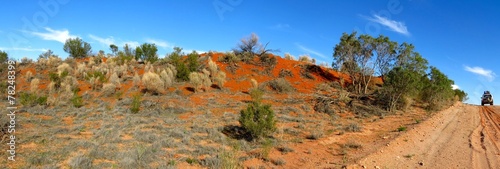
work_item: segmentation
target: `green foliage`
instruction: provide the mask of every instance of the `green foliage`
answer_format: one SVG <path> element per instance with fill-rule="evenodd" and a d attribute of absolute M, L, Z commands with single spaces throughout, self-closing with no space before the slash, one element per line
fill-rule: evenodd
<path fill-rule="evenodd" d="M 114 55 L 117 55 L 118 50 L 118 46 L 117 46 L 114 44 L 110 44 L 109 48 L 110 46 L 110 49 Z"/>
<path fill-rule="evenodd" d="M 167 60 L 173 65 L 176 67 L 177 75 L 176 73 L 176 78 L 181 81 L 188 81 L 189 79 L 190 70 L 189 69 L 183 61 L 182 58 L 182 48 L 178 47 L 174 47 L 174 51 L 167 56 Z"/>
<path fill-rule="evenodd" d="M 76 91 L 78 90 L 74 91 L 74 94 L 70 101 L 71 101 L 74 107 L 79 108 L 83 106 L 83 99 L 82 97 L 78 95 L 78 91 Z"/>
<path fill-rule="evenodd" d="M 4 63 L 7 62 L 8 58 L 8 55 L 5 51 L 1 51 L 0 49 L 0 63 Z"/>
<path fill-rule="evenodd" d="M 385 101 L 383 104 L 387 110 L 392 111 L 397 110 L 397 103 L 402 101 L 405 96 L 410 97 L 414 93 L 421 91 L 419 86 L 421 82 L 423 75 L 413 71 L 399 67 L 396 67 L 386 74 L 384 82 L 383 87 L 380 91 L 378 99 L 381 101 Z"/>
<path fill-rule="evenodd" d="M 270 134 L 276 130 L 276 123 L 274 111 L 271 109 L 271 105 L 263 104 L 260 102 L 262 94 L 258 93 L 255 93 L 251 96 L 254 96 L 253 101 L 248 104 L 247 108 L 240 111 L 240 115 L 239 122 L 242 127 L 251 135 L 252 139 L 257 139 Z M 258 89 L 254 89 L 254 92 L 257 92 Z"/>
<path fill-rule="evenodd" d="M 56 89 L 60 88 L 62 81 L 66 76 L 68 76 L 69 73 L 66 71 L 64 71 L 60 74 L 52 72 L 49 73 L 49 77 L 50 81 L 54 82 L 55 83 L 55 87 Z"/>
<path fill-rule="evenodd" d="M 138 46 L 138 48 L 137 46 L 134 52 L 135 54 L 135 59 L 137 60 L 141 59 L 142 61 L 146 61 L 145 60 L 142 55 L 143 55 L 143 53 L 141 47 Z"/>
<path fill-rule="evenodd" d="M 19 98 L 20 103 L 25 106 L 45 105 L 46 105 L 47 101 L 47 97 L 45 96 L 38 96 L 34 93 L 20 93 Z"/>
<path fill-rule="evenodd" d="M 406 131 L 407 129 L 407 127 L 405 126 L 401 126 L 396 130 L 399 132 Z"/>
<path fill-rule="evenodd" d="M 188 68 L 189 72 L 195 72 L 197 71 L 200 64 L 198 61 L 199 55 L 196 51 L 191 52 L 193 53 L 188 54 L 187 63 L 188 61 Z"/>
<path fill-rule="evenodd" d="M 469 99 L 468 98 L 467 92 L 466 94 L 463 90 L 457 89 L 455 89 L 454 92 L 455 96 L 459 97 L 458 98 L 458 102 L 459 101 L 463 102 Z"/>
<path fill-rule="evenodd" d="M 132 101 L 132 103 L 130 109 L 132 113 L 138 113 L 140 109 L 141 99 L 142 99 L 140 94 L 136 94 L 138 95 L 134 95 Z"/>
<path fill-rule="evenodd" d="M 130 58 L 134 58 L 135 55 L 133 50 L 132 50 L 128 44 L 125 44 L 123 48 L 123 53 L 125 57 Z"/>
<path fill-rule="evenodd" d="M 431 70 L 428 78 L 421 81 L 425 82 L 424 89 L 421 93 L 421 100 L 429 104 L 427 109 L 432 110 L 439 110 L 445 106 L 446 104 L 451 102 L 453 98 L 455 93 L 451 86 L 455 83 L 451 80 L 437 68 L 431 66 L 430 68 Z"/>
<path fill-rule="evenodd" d="M 181 62 L 181 63 L 178 64 L 178 66 L 176 66 L 177 72 L 176 77 L 178 80 L 185 81 L 189 81 L 189 76 L 190 72 L 189 69 L 186 65 L 186 64 Z"/>
<path fill-rule="evenodd" d="M 52 56 L 53 57 L 59 57 L 52 52 L 54 51 L 51 51 L 50 49 L 45 52 L 39 55 L 39 59 L 43 58 L 46 59 Z"/>
<path fill-rule="evenodd" d="M 86 57 L 91 54 L 91 47 L 89 43 L 85 42 L 81 39 L 77 37 L 73 39 L 71 38 L 65 41 L 64 48 L 63 48 L 65 52 L 69 53 L 71 57 L 76 58 L 81 58 Z"/>
<path fill-rule="evenodd" d="M 93 71 L 95 72 L 91 72 L 87 73 L 86 80 L 88 80 L 93 77 L 96 79 L 97 79 L 102 83 L 108 82 L 107 81 L 106 75 L 102 72 L 98 71 Z"/>
<path fill-rule="evenodd" d="M 126 52 L 120 51 L 117 52 L 117 56 L 118 57 L 114 58 L 116 62 L 119 65 L 123 65 L 126 61 L 130 61 L 135 58 L 133 57 L 135 56 L 128 56 L 124 53 Z"/>
<path fill-rule="evenodd" d="M 154 44 L 145 43 L 140 46 L 137 47 L 135 51 L 135 55 L 136 59 L 142 58 L 141 59 L 146 62 L 147 61 L 149 61 L 151 63 L 153 63 L 157 61 L 158 59 L 157 52 L 158 50 L 156 45 Z"/>
<path fill-rule="evenodd" d="M 373 76 L 383 76 L 384 80 L 382 88 L 378 88 L 377 93 L 378 100 L 387 110 L 392 111 L 402 108 L 399 104 L 404 103 L 411 103 L 412 100 L 420 101 L 428 105 L 428 109 L 438 109 L 440 105 L 450 102 L 455 96 L 462 101 L 467 97 L 465 92 L 461 91 L 453 91 L 451 88 L 453 81 L 449 79 L 435 67 L 429 67 L 428 61 L 416 51 L 414 46 L 405 42 L 400 45 L 396 42 L 391 41 L 388 37 L 382 36 L 375 38 L 365 34 L 358 36 L 356 31 L 350 34 L 343 33 L 338 44 L 334 46 L 334 51 L 333 55 L 334 61 L 332 65 L 334 69 L 347 73 L 350 77 L 353 91 L 358 94 L 370 94 L 368 90 L 372 84 L 370 82 Z"/>

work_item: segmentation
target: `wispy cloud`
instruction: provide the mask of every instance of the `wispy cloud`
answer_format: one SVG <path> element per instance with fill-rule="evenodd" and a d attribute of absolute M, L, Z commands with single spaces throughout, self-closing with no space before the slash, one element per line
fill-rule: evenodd
<path fill-rule="evenodd" d="M 100 37 L 90 34 L 89 33 L 89 37 L 94 40 L 102 44 L 102 45 L 109 46 L 111 44 L 115 44 L 115 39 L 112 37 L 104 38 Z"/>
<path fill-rule="evenodd" d="M 410 35 L 410 34 L 407 28 L 403 22 L 395 21 L 396 20 L 391 20 L 387 18 L 377 15 L 373 15 L 373 17 L 365 17 L 370 21 L 378 23 L 387 27 L 391 30 L 398 33 L 408 36 Z"/>
<path fill-rule="evenodd" d="M 304 46 L 298 43 L 295 43 L 295 44 L 301 51 L 306 53 L 309 54 L 315 55 L 320 57 L 324 59 L 328 59 L 328 57 L 327 57 L 323 54 L 314 50 Z"/>
<path fill-rule="evenodd" d="M 119 46 L 123 47 L 124 46 L 126 45 L 124 44 L 128 44 L 130 48 L 131 47 L 134 48 L 141 45 L 140 44 L 140 43 L 136 41 L 125 41 L 120 43 L 119 42 Z"/>
<path fill-rule="evenodd" d="M 465 66 L 464 69 L 469 72 L 485 77 L 487 80 L 491 82 L 492 81 L 495 79 L 496 75 L 493 71 L 485 69 L 481 67 L 473 67 Z"/>
<path fill-rule="evenodd" d="M 102 45 L 106 47 L 109 47 L 110 44 L 114 44 L 118 46 L 118 47 L 122 47 L 126 45 L 124 44 L 128 44 L 131 48 L 134 48 L 140 45 L 140 43 L 136 41 L 122 41 L 114 39 L 115 38 L 111 36 L 106 38 L 97 36 L 92 34 L 89 34 L 89 36 L 91 39 L 96 41 Z"/>
<path fill-rule="evenodd" d="M 148 43 L 153 43 L 158 46 L 163 48 L 165 49 L 174 47 L 173 46 L 173 45 L 166 41 L 162 40 L 147 38 L 146 41 Z"/>
<path fill-rule="evenodd" d="M 47 49 L 41 48 L 33 48 L 29 47 L 19 48 L 15 47 L 17 48 L 8 48 L 0 47 L 0 50 L 5 51 L 20 51 L 35 52 L 43 52 L 47 51 Z"/>
<path fill-rule="evenodd" d="M 458 89 L 459 89 L 461 88 L 457 85 L 454 84 L 452 85 L 451 86 L 453 90 Z"/>
<path fill-rule="evenodd" d="M 291 26 L 288 24 L 284 24 L 280 23 L 269 27 L 269 29 L 271 29 L 281 31 L 289 31 L 291 30 Z"/>
<path fill-rule="evenodd" d="M 52 29 L 48 27 L 43 28 L 48 32 L 26 32 L 39 37 L 45 40 L 48 40 L 57 41 L 61 43 L 65 43 L 66 40 L 70 38 L 75 38 L 78 36 L 72 35 L 71 35 L 67 29 L 57 30 Z"/>

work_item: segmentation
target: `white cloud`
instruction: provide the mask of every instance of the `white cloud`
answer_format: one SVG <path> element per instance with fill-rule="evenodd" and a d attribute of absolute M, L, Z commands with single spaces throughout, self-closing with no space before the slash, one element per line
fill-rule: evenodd
<path fill-rule="evenodd" d="M 407 28 L 403 22 L 400 22 L 383 17 L 378 15 L 374 15 L 373 17 L 367 17 L 368 20 L 378 23 L 387 27 L 391 30 L 402 34 L 408 36 L 410 35 Z"/>
<path fill-rule="evenodd" d="M 35 52 L 46 52 L 47 50 L 48 49 L 40 48 L 33 48 L 29 47 L 19 48 L 18 47 L 14 48 L 8 48 L 0 47 L 0 50 L 5 51 L 20 51 Z"/>
<path fill-rule="evenodd" d="M 67 29 L 57 30 L 52 29 L 48 27 L 45 27 L 47 28 L 43 28 L 48 32 L 27 32 L 33 35 L 37 36 L 45 40 L 50 40 L 57 41 L 64 44 L 67 39 L 71 38 L 75 38 L 78 36 L 72 35 L 71 35 Z"/>
<path fill-rule="evenodd" d="M 89 34 L 89 37 L 94 40 L 106 47 L 109 47 L 110 44 L 114 44 L 121 48 L 122 47 L 126 45 L 124 44 L 128 44 L 130 46 L 128 47 L 134 48 L 141 45 L 140 44 L 140 43 L 136 41 L 123 41 L 115 40 L 114 37 L 111 36 L 106 38 L 100 37 L 95 35 Z"/>
<path fill-rule="evenodd" d="M 275 30 L 284 31 L 290 31 L 291 27 L 289 24 L 283 24 L 279 23 L 279 24 L 274 25 L 268 28 Z"/>
<path fill-rule="evenodd" d="M 173 45 L 168 42 L 162 40 L 154 39 L 147 38 L 146 41 L 148 43 L 153 43 L 157 46 L 161 47 L 165 49 L 169 48 L 173 48 Z"/>
<path fill-rule="evenodd" d="M 488 79 L 487 80 L 491 82 L 492 81 L 495 79 L 496 75 L 493 71 L 484 69 L 485 68 L 479 67 L 473 67 L 465 66 L 464 68 L 465 70 L 470 72 L 484 77 Z"/>
<path fill-rule="evenodd" d="M 458 89 L 459 89 L 461 88 L 457 85 L 454 84 L 452 85 L 451 86 L 453 90 Z"/>
<path fill-rule="evenodd" d="M 106 46 L 109 46 L 111 44 L 115 44 L 115 41 L 113 37 L 104 38 L 100 37 L 90 34 L 89 33 L 89 37 L 94 40 Z"/>
<path fill-rule="evenodd" d="M 126 46 L 124 45 L 127 44 L 130 46 L 128 47 L 137 48 L 135 47 L 140 46 L 140 43 L 136 41 L 127 41 L 120 43 L 119 46 L 120 47 Z"/>
<path fill-rule="evenodd" d="M 312 54 L 320 57 L 324 59 L 328 59 L 328 57 L 327 57 L 323 54 L 321 53 L 306 47 L 297 43 L 295 45 L 303 52 L 310 54 Z"/>

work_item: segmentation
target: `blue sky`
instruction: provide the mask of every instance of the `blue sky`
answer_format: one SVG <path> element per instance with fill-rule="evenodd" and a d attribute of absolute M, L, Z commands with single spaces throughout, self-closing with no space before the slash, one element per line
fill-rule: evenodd
<path fill-rule="evenodd" d="M 159 48 L 158 52 L 161 57 L 172 51 L 172 47 L 177 46 L 184 48 L 186 53 L 192 50 L 203 51 L 227 51 L 236 46 L 240 39 L 248 36 L 254 31 L 263 43 L 270 42 L 268 48 L 281 50 L 280 55 L 287 53 L 297 56 L 307 54 L 316 59 L 317 63 L 326 62 L 329 66 L 332 61 L 333 46 L 337 44 L 342 33 L 356 31 L 374 36 L 382 34 L 398 42 L 408 42 L 416 45 L 416 50 L 429 60 L 430 64 L 437 67 L 455 81 L 456 85 L 467 92 L 470 98 L 469 103 L 479 104 L 479 98 L 484 90 L 490 90 L 494 96 L 500 97 L 500 81 L 497 77 L 500 70 L 500 10 L 500 2 L 495 0 L 469 1 L 392 0 L 312 1 L 215 0 L 193 1 L 133 1 L 61 0 L 41 0 L 37 1 L 1 1 L 0 10 L 4 14 L 0 16 L 0 49 L 8 52 L 10 57 L 18 59 L 24 57 L 35 58 L 49 48 L 64 59 L 69 55 L 62 50 L 65 39 L 72 37 L 79 37 L 91 44 L 94 52 L 102 50 L 108 53 L 110 42 L 121 47 L 126 43 L 134 46 L 143 43 L 155 43 Z"/>

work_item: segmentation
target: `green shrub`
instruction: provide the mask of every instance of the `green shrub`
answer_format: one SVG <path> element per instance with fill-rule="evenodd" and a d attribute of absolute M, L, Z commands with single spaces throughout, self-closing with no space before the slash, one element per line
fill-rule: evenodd
<path fill-rule="evenodd" d="M 55 73 L 53 72 L 49 73 L 49 77 L 50 81 L 54 82 L 55 84 L 56 89 L 58 89 L 61 85 L 62 80 L 67 76 L 68 76 L 69 72 L 68 71 L 65 71 L 61 72 L 61 74 Z"/>
<path fill-rule="evenodd" d="M 141 99 L 141 98 L 140 94 L 136 94 L 138 95 L 134 95 L 133 98 L 132 103 L 130 109 L 132 112 L 133 113 L 138 113 L 140 109 Z"/>
<path fill-rule="evenodd" d="M 188 164 L 192 165 L 197 163 L 197 160 L 193 158 L 187 158 L 186 161 Z"/>
<path fill-rule="evenodd" d="M 97 79 L 102 83 L 108 82 L 107 81 L 106 75 L 102 72 L 98 71 L 93 71 L 95 72 L 91 72 L 87 74 L 86 79 L 87 80 L 91 79 L 93 76 L 96 80 Z"/>
<path fill-rule="evenodd" d="M 188 61 L 188 68 L 190 72 L 194 72 L 198 70 L 198 68 L 200 65 L 199 61 L 198 63 L 199 54 L 195 51 L 191 52 L 193 53 L 188 54 L 187 63 Z"/>
<path fill-rule="evenodd" d="M 83 106 L 83 99 L 82 97 L 78 95 L 78 90 L 75 90 L 74 93 L 73 98 L 72 96 L 71 101 L 74 107 L 79 108 Z"/>
<path fill-rule="evenodd" d="M 407 129 L 408 128 L 404 126 L 400 126 L 397 130 L 399 132 L 406 131 Z"/>
<path fill-rule="evenodd" d="M 234 52 L 226 52 L 224 55 L 219 57 L 218 60 L 219 62 L 228 63 L 236 63 L 240 61 L 238 57 L 236 56 Z"/>
<path fill-rule="evenodd" d="M 48 104 L 47 103 L 47 97 L 45 96 L 37 96 L 36 94 L 26 93 L 20 93 L 19 100 L 22 105 L 27 106 L 44 105 Z"/>
<path fill-rule="evenodd" d="M 242 127 L 251 135 L 252 139 L 256 139 L 270 134 L 276 130 L 276 123 L 274 111 L 272 110 L 270 105 L 263 104 L 257 101 L 252 101 L 247 107 L 247 108 L 240 111 L 240 115 L 239 122 Z"/>
<path fill-rule="evenodd" d="M 180 63 L 176 66 L 177 70 L 176 78 L 179 80 L 184 81 L 189 81 L 189 76 L 190 72 L 188 68 L 185 63 L 180 62 L 182 63 Z"/>

